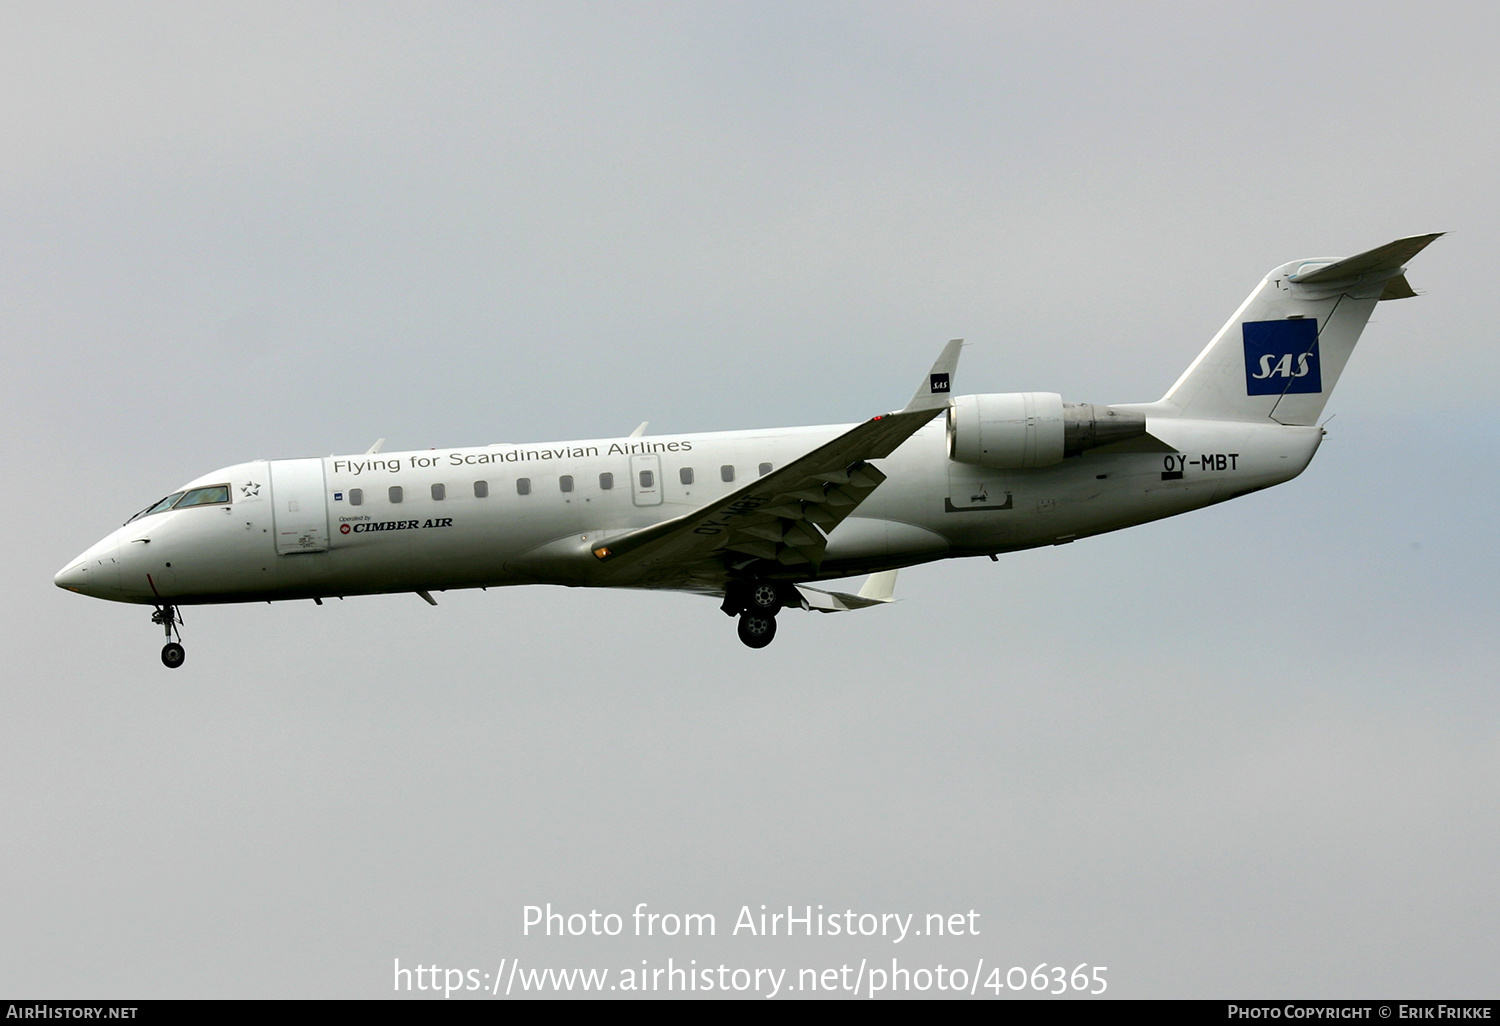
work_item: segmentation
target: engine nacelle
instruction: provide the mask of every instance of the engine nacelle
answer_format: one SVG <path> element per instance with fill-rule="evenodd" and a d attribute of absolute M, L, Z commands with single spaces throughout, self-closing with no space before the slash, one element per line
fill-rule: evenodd
<path fill-rule="evenodd" d="M 1064 459 L 1064 427 L 1062 398 L 1057 393 L 1020 393 L 969 395 L 956 397 L 949 412 L 949 455 L 956 461 L 1000 469 L 1014 469 L 1048 466 Z"/>
<path fill-rule="evenodd" d="M 1145 415 L 1091 404 L 1064 403 L 1058 393 L 1019 393 L 968 395 L 955 398 L 948 414 L 949 455 L 955 461 L 998 469 L 1020 469 L 1048 466 L 1088 450 L 1146 435 Z"/>

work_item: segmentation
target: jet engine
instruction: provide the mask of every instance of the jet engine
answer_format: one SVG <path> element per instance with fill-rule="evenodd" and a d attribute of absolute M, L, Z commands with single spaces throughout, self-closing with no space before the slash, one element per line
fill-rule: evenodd
<path fill-rule="evenodd" d="M 948 447 L 951 460 L 998 469 L 1022 469 L 1052 465 L 1082 452 L 1146 435 L 1145 415 L 1086 403 L 1065 403 L 1056 393 L 1030 392 L 1022 393 L 968 395 L 955 398 L 948 414 Z"/>

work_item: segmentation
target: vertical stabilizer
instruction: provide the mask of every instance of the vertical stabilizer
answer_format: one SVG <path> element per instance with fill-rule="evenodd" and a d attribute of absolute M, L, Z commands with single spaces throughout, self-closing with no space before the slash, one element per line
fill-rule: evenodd
<path fill-rule="evenodd" d="M 1405 238 L 1343 260 L 1299 260 L 1281 266 L 1267 276 L 1160 401 L 1150 406 L 1153 415 L 1216 420 L 1270 420 L 1289 425 L 1314 425 L 1377 302 L 1415 296 L 1404 276 L 1404 264 L 1443 233 Z"/>

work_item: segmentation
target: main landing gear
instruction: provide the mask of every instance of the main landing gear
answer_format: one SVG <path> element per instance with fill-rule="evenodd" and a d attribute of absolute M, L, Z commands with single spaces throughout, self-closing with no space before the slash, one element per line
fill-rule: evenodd
<path fill-rule="evenodd" d="M 180 667 L 185 660 L 185 650 L 180 641 L 180 632 L 179 627 L 183 622 L 181 615 L 175 606 L 168 604 L 157 607 L 152 616 L 153 623 L 163 626 L 168 640 L 161 651 L 161 660 L 166 667 L 173 669 Z M 178 641 L 171 640 L 175 633 Z"/>
<path fill-rule="evenodd" d="M 776 633 L 776 615 L 784 605 L 782 590 L 773 582 L 761 580 L 733 581 L 726 589 L 724 602 L 720 608 L 728 615 L 739 615 L 738 636 L 746 646 L 756 649 L 764 648 L 773 641 Z"/>

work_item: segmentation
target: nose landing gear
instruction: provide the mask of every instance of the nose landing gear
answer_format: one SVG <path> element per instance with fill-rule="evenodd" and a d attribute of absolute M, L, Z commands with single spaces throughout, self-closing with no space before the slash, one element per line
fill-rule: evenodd
<path fill-rule="evenodd" d="M 180 633 L 179 626 L 184 622 L 176 606 L 168 604 L 156 607 L 152 615 L 152 623 L 163 626 L 168 640 L 161 651 L 161 660 L 166 667 L 173 669 L 180 667 L 185 659 L 185 649 L 180 643 Z M 174 633 L 178 640 L 173 642 Z"/>

